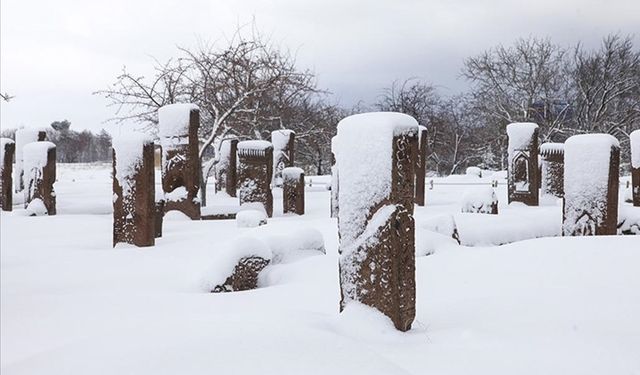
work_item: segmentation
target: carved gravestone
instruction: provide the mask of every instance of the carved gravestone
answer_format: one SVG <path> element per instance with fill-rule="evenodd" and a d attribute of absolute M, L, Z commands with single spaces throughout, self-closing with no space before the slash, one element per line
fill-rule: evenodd
<path fill-rule="evenodd" d="M 159 136 L 162 148 L 162 185 L 165 196 L 165 212 L 177 210 L 182 212 L 193 220 L 200 220 L 200 201 L 198 195 L 200 184 L 201 169 L 198 148 L 199 108 L 194 104 L 172 104 L 162 107 L 158 110 L 159 124 Z"/>
<path fill-rule="evenodd" d="M 12 177 L 13 163 L 15 151 L 15 145 L 14 141 L 8 138 L 0 138 L 0 208 L 4 211 L 12 211 L 13 199 L 13 181 Z"/>
<path fill-rule="evenodd" d="M 632 178 L 632 200 L 634 206 L 640 206 L 640 129 L 633 131 L 630 135 L 630 140 L 632 168 L 631 174 Z"/>
<path fill-rule="evenodd" d="M 154 154 L 154 143 L 146 137 L 140 134 L 127 134 L 113 139 L 113 247 L 118 243 L 126 243 L 141 247 L 154 246 L 157 231 L 155 195 Z"/>
<path fill-rule="evenodd" d="M 533 123 L 512 123 L 507 126 L 508 142 L 508 202 L 521 202 L 531 206 L 537 206 L 539 202 L 538 178 L 539 174 L 538 169 L 538 125 Z"/>
<path fill-rule="evenodd" d="M 410 329 L 415 316 L 415 225 L 413 215 L 414 200 L 415 160 L 417 156 L 417 142 L 418 124 L 412 117 L 397 113 L 367 113 L 347 117 L 338 124 L 338 134 L 336 140 L 336 156 L 339 173 L 339 236 L 341 300 L 341 311 L 353 300 L 375 308 L 390 318 L 397 329 L 406 331 Z"/>
<path fill-rule="evenodd" d="M 337 218 L 339 210 L 338 201 L 338 194 L 339 190 L 338 181 L 339 183 L 338 172 L 335 156 L 335 141 L 336 137 L 333 137 L 331 141 L 332 160 L 331 173 L 331 201 L 330 214 L 332 218 Z"/>
<path fill-rule="evenodd" d="M 216 191 L 225 191 L 230 197 L 236 197 L 237 180 L 236 176 L 237 166 L 237 149 L 238 139 L 223 140 L 220 149 L 220 158 L 216 166 Z"/>
<path fill-rule="evenodd" d="M 24 191 L 25 185 L 23 175 L 23 149 L 25 145 L 33 142 L 46 141 L 46 131 L 39 129 L 18 129 L 15 134 L 15 149 L 14 190 L 16 193 Z"/>
<path fill-rule="evenodd" d="M 564 170 L 563 236 L 603 235 L 615 235 L 617 231 L 618 208 L 619 168 L 620 151 L 617 139 L 607 134 L 589 134 L 570 137 L 565 143 Z"/>
<path fill-rule="evenodd" d="M 564 194 L 564 143 L 545 143 L 540 146 L 541 166 L 541 195 L 550 195 L 558 198 L 562 198 Z"/>
<path fill-rule="evenodd" d="M 24 207 L 31 216 L 44 215 L 56 215 L 56 194 L 53 186 L 56 179 L 56 145 L 50 142 L 43 141 L 41 142 L 32 142 L 25 145 L 22 150 L 23 158 L 23 177 L 25 186 L 24 193 L 25 198 Z"/>
<path fill-rule="evenodd" d="M 425 181 L 426 169 L 427 147 L 427 128 L 423 126 L 419 126 L 418 137 L 418 151 L 416 159 L 415 186 L 415 203 L 420 206 L 425 206 Z"/>
<path fill-rule="evenodd" d="M 242 291 L 256 289 L 258 285 L 258 277 L 261 271 L 270 263 L 270 259 L 254 256 L 241 258 L 235 266 L 232 274 L 227 278 L 223 284 L 217 285 L 213 288 L 212 293 Z"/>
<path fill-rule="evenodd" d="M 293 167 L 287 167 L 282 170 L 283 188 L 283 213 L 294 213 L 298 215 L 303 215 L 305 211 L 305 195 L 304 172 L 301 168 Z"/>
<path fill-rule="evenodd" d="M 238 176 L 239 198 L 240 205 L 246 203 L 255 202 L 262 203 L 269 218 L 273 216 L 273 199 L 271 187 L 271 183 L 273 174 L 273 147 L 271 143 L 266 141 L 244 141 L 238 143 Z"/>
<path fill-rule="evenodd" d="M 275 187 L 281 185 L 282 170 L 287 167 L 292 167 L 294 164 L 294 150 L 295 132 L 287 129 L 282 129 L 271 132 L 271 142 L 273 145 L 273 179 Z"/>

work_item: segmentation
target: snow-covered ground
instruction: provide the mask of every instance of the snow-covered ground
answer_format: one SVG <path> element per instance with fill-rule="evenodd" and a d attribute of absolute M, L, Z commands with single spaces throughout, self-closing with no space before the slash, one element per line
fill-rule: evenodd
<path fill-rule="evenodd" d="M 363 306 L 353 305 L 339 315 L 336 220 L 329 218 L 329 193 L 320 183 L 330 183 L 326 177 L 310 177 L 314 184 L 306 190 L 306 216 L 282 216 L 281 190 L 274 190 L 274 216 L 265 227 L 239 228 L 234 220 L 193 222 L 171 213 L 165 220 L 164 235 L 153 248 L 139 249 L 127 246 L 112 248 L 111 181 L 109 166 L 58 166 L 57 217 L 26 217 L 22 208 L 1 215 L 1 374 L 500 374 L 640 374 L 640 236 L 583 238 L 547 237 L 560 234 L 561 207 L 553 202 L 543 207 L 506 206 L 506 186 L 501 184 L 495 191 L 500 201 L 499 216 L 460 213 L 460 200 L 472 182 L 489 183 L 492 178 L 457 176 L 436 180 L 432 190 L 427 185 L 427 206 L 416 208 L 417 251 L 433 255 L 417 257 L 417 314 L 412 331 L 398 333 L 387 319 Z M 267 267 L 261 275 L 261 288 L 245 292 L 210 294 L 205 287 L 215 276 L 215 257 L 232 246 L 236 238 L 250 235 L 260 237 L 303 232 L 313 227 L 323 235 L 326 253 L 308 252 Z M 428 229 L 447 227 L 453 215 L 463 246 Z M 621 200 L 626 215 L 638 215 L 638 209 Z M 211 192 L 209 201 L 229 203 L 229 199 L 217 199 Z"/>

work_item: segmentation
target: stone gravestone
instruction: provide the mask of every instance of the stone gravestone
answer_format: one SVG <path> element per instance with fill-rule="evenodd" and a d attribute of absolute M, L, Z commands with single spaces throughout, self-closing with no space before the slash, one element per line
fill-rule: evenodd
<path fill-rule="evenodd" d="M 508 203 L 521 202 L 531 206 L 537 206 L 539 202 L 538 178 L 539 174 L 538 169 L 538 125 L 533 123 L 512 123 L 507 126 L 508 142 Z"/>
<path fill-rule="evenodd" d="M 24 145 L 22 152 L 23 156 L 23 172 L 25 201 L 24 205 L 26 210 L 31 216 L 48 215 L 56 215 L 56 196 L 53 185 L 56 179 L 56 145 L 50 142 L 43 141 L 41 142 L 32 142 Z"/>
<path fill-rule="evenodd" d="M 32 142 L 45 141 L 46 139 L 46 131 L 39 129 L 18 129 L 15 134 L 15 153 L 14 188 L 16 193 L 23 191 L 25 186 L 23 175 L 23 149 L 25 145 Z"/>
<path fill-rule="evenodd" d="M 564 194 L 564 143 L 545 143 L 540 146 L 541 166 L 541 194 L 553 196 L 558 198 L 562 198 Z"/>
<path fill-rule="evenodd" d="M 126 243 L 141 247 L 153 246 L 155 244 L 156 228 L 155 178 L 154 169 L 154 144 L 149 138 L 142 134 L 129 133 L 113 139 L 113 192 L 114 196 L 113 207 L 113 246 L 119 243 Z"/>
<path fill-rule="evenodd" d="M 255 202 L 262 203 L 269 218 L 273 216 L 273 199 L 271 187 L 271 183 L 273 174 L 273 147 L 271 143 L 267 141 L 254 140 L 256 141 L 243 141 L 238 143 L 238 176 L 239 200 L 241 205 L 246 203 Z"/>
<path fill-rule="evenodd" d="M 282 170 L 283 188 L 283 213 L 294 213 L 298 215 L 303 215 L 305 211 L 305 189 L 304 172 L 301 168 L 293 167 L 287 167 Z"/>
<path fill-rule="evenodd" d="M 178 210 L 194 220 L 200 220 L 200 201 L 198 195 L 200 184 L 201 168 L 198 149 L 199 108 L 194 104 L 172 104 L 162 107 L 158 110 L 159 126 L 159 136 L 162 148 L 162 185 L 165 196 L 165 211 Z"/>
<path fill-rule="evenodd" d="M 14 141 L 8 138 L 0 138 L 0 208 L 4 211 L 12 211 L 13 201 L 13 181 L 12 177 L 14 156 L 15 152 L 15 145 Z"/>
<path fill-rule="evenodd" d="M 607 134 L 589 134 L 572 136 L 565 142 L 564 169 L 563 236 L 602 235 L 615 235 L 617 231 L 618 208 L 619 168 L 620 151 L 617 139 Z"/>
<path fill-rule="evenodd" d="M 411 116 L 397 113 L 367 113 L 347 117 L 339 122 L 336 143 L 336 157 L 339 174 L 339 254 L 341 297 L 341 310 L 345 309 L 353 300 L 372 307 L 389 317 L 398 330 L 405 331 L 410 329 L 415 316 L 415 224 L 413 216 L 414 199 L 415 161 L 417 154 L 417 144 L 418 124 Z"/>
<path fill-rule="evenodd" d="M 338 171 L 336 163 L 335 154 L 335 141 L 336 137 L 332 137 L 331 144 L 332 159 L 331 174 L 331 201 L 330 214 L 332 218 L 337 218 L 339 210 L 338 201 L 338 194 L 339 190 L 338 181 L 339 183 L 338 175 Z"/>
<path fill-rule="evenodd" d="M 237 167 L 237 148 L 238 140 L 236 139 L 223 140 L 220 147 L 220 158 L 216 166 L 216 191 L 224 191 L 231 197 L 236 197 L 237 181 L 236 175 Z"/>
<path fill-rule="evenodd" d="M 273 176 L 274 186 L 280 186 L 281 184 L 282 170 L 287 167 L 292 167 L 294 164 L 294 150 L 295 132 L 287 129 L 273 131 L 271 134 L 271 142 L 273 145 Z"/>
<path fill-rule="evenodd" d="M 427 128 L 423 126 L 419 126 L 418 137 L 418 151 L 416 159 L 415 186 L 415 203 L 420 206 L 425 206 L 425 181 L 426 169 L 427 147 Z"/>
<path fill-rule="evenodd" d="M 640 206 L 640 129 L 633 131 L 630 135 L 630 140 L 632 168 L 632 200 L 634 206 Z"/>

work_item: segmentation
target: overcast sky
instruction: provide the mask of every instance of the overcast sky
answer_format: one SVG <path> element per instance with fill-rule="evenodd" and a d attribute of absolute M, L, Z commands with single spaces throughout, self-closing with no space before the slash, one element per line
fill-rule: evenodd
<path fill-rule="evenodd" d="M 45 0 L 1 0 L 0 77 L 1 90 L 16 96 L 11 102 L 1 104 L 1 128 L 48 126 L 53 120 L 69 119 L 73 128 L 99 130 L 113 113 L 104 99 L 91 93 L 112 83 L 124 64 L 132 73 L 149 74 L 153 56 L 163 60 L 176 54 L 176 45 L 193 46 L 200 39 L 214 41 L 232 33 L 236 25 L 248 23 L 254 18 L 259 29 L 281 45 L 297 52 L 299 66 L 311 68 L 317 73 L 320 86 L 332 92 L 337 101 L 349 106 L 361 99 L 370 104 L 392 80 L 415 76 L 433 82 L 446 94 L 464 90 L 467 84 L 458 77 L 464 57 L 476 54 L 499 43 L 508 44 L 519 37 L 545 36 L 567 46 L 580 40 L 589 46 L 597 46 L 602 36 L 612 32 L 635 35 L 636 46 L 640 38 L 640 0 L 541 0 L 535 1 L 443 0 L 433 1 L 399 0 L 379 1 L 317 0 L 313 1 L 287 0 L 216 1 L 212 0 L 121 0 L 99 1 Z"/>

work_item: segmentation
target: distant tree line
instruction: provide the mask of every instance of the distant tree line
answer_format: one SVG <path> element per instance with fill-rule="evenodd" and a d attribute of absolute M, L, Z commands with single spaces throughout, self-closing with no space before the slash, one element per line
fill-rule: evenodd
<path fill-rule="evenodd" d="M 67 120 L 53 122 L 50 127 L 46 128 L 47 136 L 47 140 L 56 144 L 56 156 L 57 162 L 66 163 L 76 163 L 107 162 L 111 161 L 111 136 L 103 128 L 99 133 L 94 133 L 88 130 L 77 131 L 70 129 L 71 123 Z M 15 139 L 15 135 L 16 129 L 7 129 L 2 131 L 1 136 Z"/>

